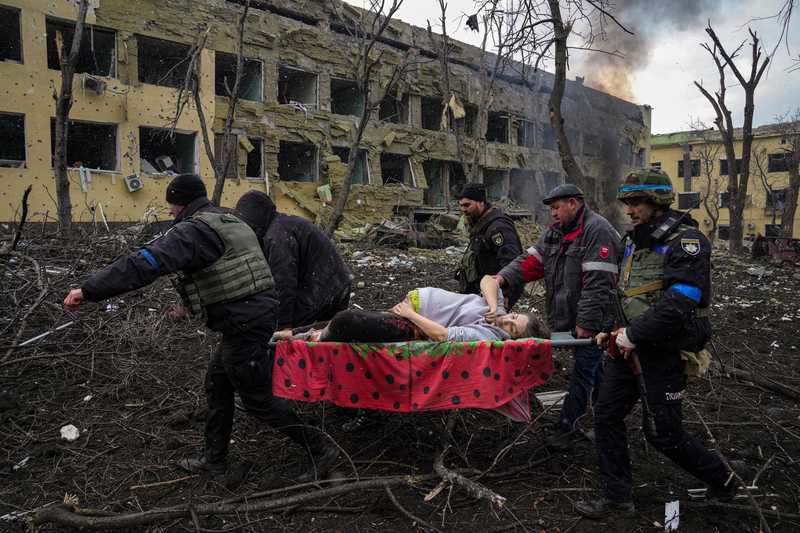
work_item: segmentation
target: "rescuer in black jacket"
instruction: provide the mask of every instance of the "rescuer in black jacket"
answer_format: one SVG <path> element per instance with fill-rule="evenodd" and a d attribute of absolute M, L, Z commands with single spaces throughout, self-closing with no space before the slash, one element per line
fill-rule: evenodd
<path fill-rule="evenodd" d="M 469 226 L 469 243 L 455 276 L 460 284 L 460 292 L 466 294 L 480 294 L 480 282 L 484 275 L 495 275 L 504 267 L 522 253 L 521 243 L 513 220 L 500 209 L 492 206 L 486 200 L 485 186 L 480 183 L 466 183 L 459 195 L 459 207 Z M 523 286 L 508 287 L 508 310 L 512 307 L 522 294 Z"/>
<path fill-rule="evenodd" d="M 165 196 L 176 222 L 167 232 L 146 244 L 135 253 L 121 257 L 88 278 L 81 288 L 70 291 L 64 301 L 66 308 L 77 309 L 83 300 L 96 302 L 140 288 L 167 274 L 179 272 L 177 286 L 186 306 L 192 313 L 205 315 L 207 327 L 222 334 L 222 341 L 210 360 L 205 381 L 208 410 L 205 433 L 205 451 L 201 458 L 182 459 L 178 464 L 187 471 L 224 475 L 234 415 L 234 393 L 238 392 L 247 411 L 282 432 L 304 448 L 312 458 L 312 467 L 297 478 L 302 481 L 310 480 L 330 468 L 338 456 L 338 451 L 314 431 L 306 431 L 286 400 L 273 397 L 271 390 L 272 358 L 268 352 L 268 342 L 274 327 L 277 308 L 273 280 L 256 238 L 251 229 L 241 220 L 213 206 L 206 197 L 205 185 L 197 175 L 179 175 L 169 185 Z"/>
<path fill-rule="evenodd" d="M 618 199 L 624 203 L 634 228 L 623 241 L 624 254 L 621 265 L 619 285 L 620 308 L 625 317 L 618 317 L 617 325 L 629 324 L 616 330 L 616 342 L 624 356 L 606 359 L 605 374 L 595 406 L 595 427 L 602 493 L 600 498 L 578 501 L 575 510 L 590 518 L 599 518 L 611 512 L 633 512 L 632 479 L 625 420 L 639 398 L 635 377 L 626 359 L 634 350 L 640 360 L 653 424 L 647 418 L 643 424 L 645 437 L 650 444 L 685 470 L 709 485 L 709 497 L 733 497 L 736 488 L 729 471 L 718 455 L 706 449 L 700 441 L 686 433 L 682 426 L 681 402 L 686 382 L 685 364 L 680 351 L 697 352 L 702 349 L 712 334 L 707 312 L 711 302 L 710 243 L 688 215 L 669 209 L 675 197 L 669 177 L 660 170 L 642 169 L 629 173 L 618 192 Z M 600 334 L 597 343 L 605 342 L 609 334 Z"/>
<path fill-rule="evenodd" d="M 249 191 L 240 198 L 235 209 L 236 215 L 249 224 L 259 238 L 263 251 L 275 281 L 279 302 L 277 321 L 278 338 L 289 338 L 293 327 L 305 326 L 320 321 L 330 320 L 337 312 L 347 309 L 351 293 L 352 275 L 333 243 L 318 227 L 304 218 L 277 213 L 275 205 L 269 196 L 260 191 Z"/>

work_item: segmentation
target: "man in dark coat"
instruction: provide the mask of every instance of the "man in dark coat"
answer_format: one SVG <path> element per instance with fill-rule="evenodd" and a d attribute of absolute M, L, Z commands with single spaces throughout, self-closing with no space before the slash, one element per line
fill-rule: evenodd
<path fill-rule="evenodd" d="M 72 289 L 63 302 L 68 309 L 76 310 L 84 300 L 96 302 L 146 286 L 165 274 L 179 273 L 177 286 L 186 307 L 194 314 L 204 315 L 208 329 L 222 334 L 222 341 L 210 360 L 205 380 L 208 409 L 205 432 L 205 449 L 202 457 L 182 459 L 178 465 L 185 470 L 216 475 L 224 474 L 234 415 L 234 393 L 238 392 L 247 411 L 283 433 L 305 449 L 311 458 L 312 467 L 297 478 L 304 482 L 323 475 L 336 461 L 339 452 L 317 432 L 306 430 L 287 402 L 272 395 L 272 358 L 266 349 L 275 324 L 278 306 L 272 277 L 255 235 L 245 223 L 211 204 L 208 199 L 204 183 L 197 175 L 185 174 L 176 177 L 167 187 L 166 199 L 176 222 L 167 232 L 146 244 L 135 253 L 121 257 L 88 278 L 80 289 Z"/>
<path fill-rule="evenodd" d="M 330 319 L 338 312 L 348 308 L 352 282 L 352 274 L 332 242 L 316 225 L 301 217 L 277 213 L 275 205 L 269 196 L 259 191 L 250 191 L 241 197 L 235 208 L 236 215 L 249 224 L 258 237 L 275 281 L 279 302 L 276 338 L 289 338 L 294 328 Z"/>
<path fill-rule="evenodd" d="M 546 305 L 549 324 L 553 331 L 573 331 L 578 338 L 590 338 L 610 328 L 612 321 L 611 292 L 616 286 L 618 271 L 619 235 L 610 223 L 600 215 L 591 211 L 584 201 L 582 191 L 574 184 L 565 184 L 554 188 L 542 201 L 548 206 L 554 223 L 542 234 L 536 244 L 499 272 L 498 283 L 512 287 L 543 278 L 546 292 Z M 577 421 L 586 413 L 590 397 L 596 394 L 602 375 L 602 350 L 595 345 L 575 348 L 575 362 L 567 396 L 564 401 L 556 433 L 549 441 L 551 448 L 567 449 L 578 434 Z"/>
<path fill-rule="evenodd" d="M 486 199 L 486 189 L 482 183 L 467 183 L 460 192 L 458 200 L 460 210 L 466 219 L 469 229 L 469 243 L 455 276 L 460 284 L 460 292 L 466 294 L 480 294 L 480 282 L 484 275 L 495 275 L 504 267 L 522 253 L 521 243 L 513 220 L 498 207 L 493 207 Z M 513 306 L 522 294 L 523 286 L 512 286 L 507 292 L 509 309 Z"/>

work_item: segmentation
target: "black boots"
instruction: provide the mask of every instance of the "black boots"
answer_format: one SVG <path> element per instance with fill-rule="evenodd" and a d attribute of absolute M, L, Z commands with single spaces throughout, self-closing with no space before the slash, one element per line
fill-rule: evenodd
<path fill-rule="evenodd" d="M 199 458 L 185 458 L 178 461 L 176 466 L 190 473 L 206 475 L 211 477 L 224 476 L 226 472 L 226 466 L 225 462 L 217 463 L 209 463 L 204 456 Z"/>
<path fill-rule="evenodd" d="M 306 483 L 318 480 L 324 479 L 327 474 L 336 463 L 339 457 L 339 449 L 333 444 L 327 443 L 319 447 L 320 451 L 314 454 L 310 454 L 309 466 L 294 477 L 298 483 Z"/>

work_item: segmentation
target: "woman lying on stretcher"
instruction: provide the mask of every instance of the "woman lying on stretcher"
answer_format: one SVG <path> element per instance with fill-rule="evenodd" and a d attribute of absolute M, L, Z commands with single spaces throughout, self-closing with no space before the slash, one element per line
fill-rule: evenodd
<path fill-rule="evenodd" d="M 492 276 L 485 276 L 480 283 L 482 295 L 461 294 L 430 287 L 419 288 L 409 292 L 404 300 L 396 305 L 388 312 L 379 312 L 350 309 L 337 313 L 324 329 L 311 331 L 295 338 L 319 341 L 361 342 L 390 342 L 420 340 L 447 341 L 506 340 L 510 338 L 549 337 L 549 331 L 536 314 L 506 314 L 501 290 Z"/>

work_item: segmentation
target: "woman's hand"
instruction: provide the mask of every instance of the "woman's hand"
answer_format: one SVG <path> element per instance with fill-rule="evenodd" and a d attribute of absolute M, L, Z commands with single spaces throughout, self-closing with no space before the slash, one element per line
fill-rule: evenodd
<path fill-rule="evenodd" d="M 416 314 L 409 300 L 407 298 L 390 309 L 390 312 L 404 318 L 408 318 Z"/>
<path fill-rule="evenodd" d="M 490 307 L 489 309 L 484 315 L 485 320 L 489 323 L 493 324 L 497 318 L 497 312 L 496 307 L 494 308 Z"/>

